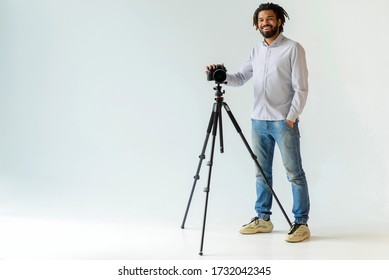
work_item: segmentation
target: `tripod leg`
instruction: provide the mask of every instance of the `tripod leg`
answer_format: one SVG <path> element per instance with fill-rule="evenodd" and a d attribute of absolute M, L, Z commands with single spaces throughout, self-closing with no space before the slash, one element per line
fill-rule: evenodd
<path fill-rule="evenodd" d="M 239 135 L 240 135 L 245 145 L 254 161 L 260 172 L 260 173 L 266 184 L 270 189 L 282 212 L 288 223 L 291 228 L 292 224 L 286 213 L 279 200 L 268 180 L 265 175 L 258 161 L 257 157 L 253 152 L 247 141 L 244 136 L 241 129 L 238 124 L 231 111 L 228 105 L 224 102 L 223 101 L 223 106 L 230 118 Z"/>
<path fill-rule="evenodd" d="M 219 130 L 220 146 L 220 153 L 224 153 L 224 149 L 223 132 L 222 117 L 221 110 L 221 106 L 220 109 L 220 113 L 218 114 L 219 122 Z"/>
<path fill-rule="evenodd" d="M 208 162 L 209 170 L 208 176 L 207 187 L 203 190 L 206 194 L 205 206 L 204 213 L 203 224 L 201 242 L 199 255 L 202 256 L 203 254 L 203 249 L 205 230 L 207 213 L 209 196 L 210 188 L 211 176 L 213 164 L 214 152 L 216 138 L 217 130 L 218 119 L 220 118 L 221 112 L 221 103 L 219 102 L 215 104 L 214 109 L 213 129 L 212 134 L 212 142 L 210 156 L 210 161 Z"/>
<path fill-rule="evenodd" d="M 184 216 L 181 227 L 183 229 L 185 228 L 185 224 L 189 210 L 193 196 L 196 185 L 198 180 L 199 180 L 200 176 L 199 176 L 203 160 L 205 159 L 205 153 L 212 127 L 214 125 L 215 111 L 215 105 L 214 105 L 209 122 L 206 135 L 200 156 L 198 157 L 200 158 L 195 176 L 194 175 L 194 180 L 192 188 Z"/>

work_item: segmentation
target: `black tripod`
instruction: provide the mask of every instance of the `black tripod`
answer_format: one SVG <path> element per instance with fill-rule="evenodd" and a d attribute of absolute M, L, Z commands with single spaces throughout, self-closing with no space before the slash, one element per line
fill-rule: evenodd
<path fill-rule="evenodd" d="M 218 124 L 219 124 L 220 136 L 220 150 L 222 154 L 224 152 L 222 126 L 222 112 L 221 108 L 224 107 L 234 126 L 238 133 L 241 137 L 246 147 L 260 172 L 260 173 L 266 184 L 270 189 L 289 225 L 291 227 L 292 225 L 272 187 L 265 175 L 256 157 L 245 138 L 227 103 L 223 101 L 223 95 L 225 92 L 218 82 L 217 85 L 214 89 L 216 91 L 215 96 L 215 101 L 208 126 L 205 140 L 203 145 L 197 170 L 187 206 L 181 228 L 184 229 L 186 220 L 192 199 L 197 182 L 200 177 L 199 175 L 203 160 L 205 159 L 205 153 L 211 131 L 212 129 L 212 143 L 210 155 L 210 159 L 208 163 L 209 169 L 207 185 L 204 191 L 206 194 L 205 206 L 203 222 L 200 250 L 199 254 L 203 256 L 203 249 L 205 229 L 207 213 L 210 188 L 211 176 L 213 164 L 214 151 Z"/>

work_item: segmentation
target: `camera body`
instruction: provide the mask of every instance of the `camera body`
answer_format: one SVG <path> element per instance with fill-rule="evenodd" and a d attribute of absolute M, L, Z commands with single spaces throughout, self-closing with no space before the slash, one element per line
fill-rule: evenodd
<path fill-rule="evenodd" d="M 223 65 L 219 64 L 217 64 L 215 68 L 216 69 L 210 70 L 208 71 L 207 80 L 210 81 L 215 81 L 215 83 L 222 83 L 226 80 L 227 74 L 226 75 L 227 70 Z"/>

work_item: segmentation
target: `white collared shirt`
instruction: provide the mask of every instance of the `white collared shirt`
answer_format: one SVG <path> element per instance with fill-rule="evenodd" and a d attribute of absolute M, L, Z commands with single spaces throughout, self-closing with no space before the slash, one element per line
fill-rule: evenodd
<path fill-rule="evenodd" d="M 287 119 L 293 121 L 297 119 L 302 112 L 305 105 L 308 93 L 308 73 L 304 49 L 300 44 L 287 38 L 281 34 L 272 43 L 269 47 L 264 40 L 254 47 L 248 59 L 238 72 L 231 74 L 227 74 L 227 85 L 234 86 L 241 86 L 253 77 L 254 93 L 254 103 L 252 113 L 252 118 L 258 120 L 280 120 Z"/>

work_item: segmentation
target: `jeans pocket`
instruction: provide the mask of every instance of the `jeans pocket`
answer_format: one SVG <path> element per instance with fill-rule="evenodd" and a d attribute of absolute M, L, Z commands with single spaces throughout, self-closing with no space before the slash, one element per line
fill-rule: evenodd
<path fill-rule="evenodd" d="M 287 123 L 286 120 L 283 120 L 281 121 L 284 127 L 291 131 L 294 131 L 294 129 L 296 125 L 296 124 L 295 122 L 294 127 L 290 127 Z"/>

